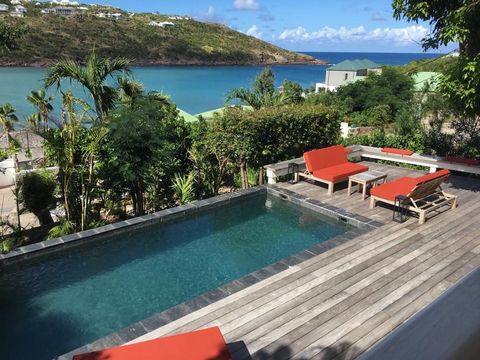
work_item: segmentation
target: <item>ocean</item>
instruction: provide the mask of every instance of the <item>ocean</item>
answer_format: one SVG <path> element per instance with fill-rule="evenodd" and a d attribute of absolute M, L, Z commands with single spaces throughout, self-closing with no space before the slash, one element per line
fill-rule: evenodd
<path fill-rule="evenodd" d="M 262 66 L 159 66 L 157 67 L 133 67 L 133 76 L 144 84 L 146 91 L 157 90 L 169 95 L 178 107 L 191 114 L 195 114 L 221 107 L 225 104 L 225 96 L 232 89 L 240 87 L 249 87 L 257 73 L 261 71 Z M 42 88 L 42 79 L 45 75 L 47 69 L 33 68 L 0 68 L 0 106 L 8 102 L 14 105 L 21 122 L 30 114 L 34 113 L 36 109 L 25 100 L 31 90 L 36 90 Z M 325 60 L 331 65 L 347 59 L 362 59 L 366 58 L 383 65 L 403 65 L 417 59 L 432 58 L 440 54 L 410 53 L 358 53 L 336 52 L 304 52 L 319 59 Z M 310 86 L 318 82 L 324 81 L 326 70 L 330 65 L 277 65 L 273 67 L 278 86 L 286 79 L 300 83 L 304 87 Z M 55 89 L 51 89 L 50 93 L 57 98 L 54 102 L 54 116 L 59 116 L 61 94 Z M 88 97 L 80 86 L 71 85 L 76 96 L 86 99 Z"/>

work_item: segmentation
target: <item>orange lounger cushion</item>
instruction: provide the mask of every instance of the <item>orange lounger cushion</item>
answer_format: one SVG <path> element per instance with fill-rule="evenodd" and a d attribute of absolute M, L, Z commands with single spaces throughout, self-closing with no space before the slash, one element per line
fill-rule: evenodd
<path fill-rule="evenodd" d="M 363 172 L 368 171 L 368 167 L 360 164 L 347 162 L 339 165 L 333 166 L 323 169 L 313 171 L 314 178 L 315 177 L 326 181 L 337 182 L 347 179 L 349 176 L 357 174 Z"/>
<path fill-rule="evenodd" d="M 414 189 L 417 184 L 417 180 L 409 177 L 403 177 L 376 187 L 371 188 L 371 195 L 377 197 L 387 200 L 391 201 L 395 201 L 396 196 L 401 195 L 406 196 Z"/>
<path fill-rule="evenodd" d="M 421 184 L 438 178 L 444 176 L 448 176 L 450 175 L 450 171 L 448 169 L 445 169 L 432 173 L 427 174 L 422 176 L 415 179 L 417 182 L 417 184 Z"/>
<path fill-rule="evenodd" d="M 231 360 L 232 358 L 224 339 L 218 327 L 211 328 L 183 334 L 160 338 L 153 340 L 132 344 L 74 356 L 72 360 L 97 360 L 101 359 L 116 360 L 211 360 Z"/>
<path fill-rule="evenodd" d="M 410 156 L 415 153 L 414 152 L 410 150 L 403 149 L 389 148 L 383 148 L 382 151 L 383 152 L 387 153 L 400 155 L 405 156 Z"/>

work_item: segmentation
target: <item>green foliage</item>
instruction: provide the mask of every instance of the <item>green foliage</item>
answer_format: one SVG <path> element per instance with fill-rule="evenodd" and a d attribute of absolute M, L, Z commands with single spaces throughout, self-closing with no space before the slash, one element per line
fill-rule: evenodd
<path fill-rule="evenodd" d="M 377 130 L 365 135 L 351 136 L 343 140 L 343 144 L 346 146 L 353 145 L 363 145 L 384 148 L 382 147 L 404 148 L 409 149 L 418 153 L 424 153 L 424 149 L 423 134 L 420 132 L 414 133 L 407 137 L 397 134 L 387 134 L 381 131 Z"/>
<path fill-rule="evenodd" d="M 18 117 L 15 114 L 16 109 L 9 103 L 8 103 L 0 107 L 0 124 L 7 139 L 8 148 L 6 152 L 9 156 L 15 155 L 18 151 L 18 144 L 16 144 L 15 139 L 11 138 L 10 132 L 14 130 L 14 124 L 18 121 Z"/>
<path fill-rule="evenodd" d="M 360 112 L 355 112 L 350 115 L 350 121 L 349 121 L 352 125 L 366 127 L 374 127 L 378 129 L 383 131 L 386 125 L 392 122 L 390 107 L 387 105 L 377 105 Z"/>
<path fill-rule="evenodd" d="M 395 121 L 395 133 L 401 136 L 406 137 L 410 136 L 420 130 L 421 121 L 422 117 L 416 104 L 412 103 L 412 104 L 404 106 L 397 114 Z"/>
<path fill-rule="evenodd" d="M 288 105 L 280 107 L 264 108 L 257 111 L 247 111 L 237 108 L 228 109 L 222 114 L 217 116 L 207 124 L 208 128 L 207 134 L 210 152 L 215 154 L 224 163 L 234 163 L 242 174 L 243 187 L 248 186 L 248 179 L 247 166 L 257 168 L 264 165 L 298 157 L 308 150 L 335 144 L 338 140 L 340 128 L 340 113 L 334 108 L 318 105 Z"/>
<path fill-rule="evenodd" d="M 194 181 L 195 183 L 194 173 L 190 173 L 186 175 L 175 174 L 173 181 L 172 188 L 174 190 L 175 196 L 179 205 L 182 205 L 190 202 L 194 200 Z"/>
<path fill-rule="evenodd" d="M 3 236 L 0 240 L 0 253 L 7 253 L 13 250 L 18 246 L 19 246 L 19 240 L 14 237 L 9 237 L 4 239 Z"/>
<path fill-rule="evenodd" d="M 461 52 L 470 55 L 475 55 L 480 52 L 480 33 L 478 20 L 480 16 L 480 3 L 477 1 L 463 1 L 457 0 L 453 1 L 435 0 L 426 1 L 422 0 L 393 0 L 394 16 L 398 19 L 404 18 L 410 21 L 429 21 L 431 28 L 430 34 L 425 37 L 422 41 L 423 49 L 438 48 L 441 46 L 445 46 L 453 42 L 460 43 Z"/>
<path fill-rule="evenodd" d="M 453 56 L 442 56 L 437 58 L 431 59 L 425 59 L 415 60 L 404 66 L 403 69 L 406 73 L 425 72 L 432 72 L 445 73 L 459 60 Z"/>
<path fill-rule="evenodd" d="M 201 118 L 198 122 L 190 124 L 190 137 L 192 142 L 188 154 L 189 159 L 191 162 L 196 181 L 197 188 L 196 189 L 197 197 L 200 198 L 216 195 L 221 187 L 227 170 L 228 158 L 223 157 L 222 146 L 217 146 L 216 139 L 216 135 L 210 131 L 211 125 Z"/>
<path fill-rule="evenodd" d="M 67 235 L 74 233 L 76 229 L 76 226 L 74 222 L 67 220 L 63 220 L 57 225 L 51 228 L 48 233 L 47 239 L 53 239 Z"/>
<path fill-rule="evenodd" d="M 24 208 L 33 213 L 38 219 L 41 225 L 48 225 L 54 223 L 49 211 L 55 207 L 56 203 L 55 193 L 56 183 L 51 173 L 45 172 L 28 172 L 19 179 L 18 185 L 20 190 L 19 193 L 19 201 L 23 204 Z"/>
<path fill-rule="evenodd" d="M 107 79 L 122 73 L 129 73 L 129 61 L 125 58 L 118 58 L 112 59 L 99 57 L 93 49 L 86 59 L 86 65 L 84 66 L 79 62 L 71 60 L 62 60 L 57 62 L 49 69 L 44 81 L 45 87 L 48 88 L 54 85 L 59 88 L 64 79 L 76 82 L 84 87 L 90 94 L 94 102 L 96 112 L 98 117 L 103 117 L 114 105 L 117 99 L 118 93 L 114 87 L 107 85 Z"/>
<path fill-rule="evenodd" d="M 43 130 L 49 129 L 48 119 L 49 121 L 49 112 L 53 111 L 53 107 L 51 103 L 53 100 L 53 96 L 47 96 L 45 91 L 41 89 L 42 90 L 31 91 L 30 95 L 26 98 L 28 102 L 37 108 L 38 113 L 36 119 L 43 121 Z M 39 123 L 34 121 L 35 128 L 38 128 Z"/>
<path fill-rule="evenodd" d="M 18 42 L 27 31 L 27 27 L 21 24 L 11 24 L 1 19 L 0 20 L 0 55 L 8 53 L 18 48 Z"/>
<path fill-rule="evenodd" d="M 270 67 L 265 67 L 256 77 L 252 85 L 252 89 L 246 89 L 242 88 L 238 89 L 234 89 L 227 94 L 226 102 L 229 102 L 233 100 L 238 100 L 240 103 L 248 105 L 257 110 L 265 107 L 269 107 L 281 105 L 300 103 L 304 101 L 302 94 L 302 89 L 300 85 L 287 80 L 284 81 L 282 92 L 277 91 L 274 84 L 275 80 L 275 75 Z"/>
<path fill-rule="evenodd" d="M 171 191 L 171 180 L 181 167 L 185 152 L 183 145 L 188 132 L 183 119 L 178 118 L 178 113 L 175 106 L 165 102 L 165 98 L 160 98 L 155 94 L 138 96 L 129 106 L 122 106 L 112 112 L 108 125 L 109 131 L 108 136 L 104 140 L 99 158 L 101 163 L 100 176 L 106 187 L 128 192 L 132 198 L 135 214 L 139 215 L 145 213 L 145 192 L 155 193 L 153 208 L 157 208 L 162 205 L 162 201 Z"/>
<path fill-rule="evenodd" d="M 413 92 L 414 82 L 412 78 L 397 68 L 391 67 L 384 67 L 381 74 L 370 73 L 363 81 L 357 81 L 338 88 L 337 95 L 341 101 L 351 101 L 352 109 L 355 112 L 361 112 L 380 105 L 390 107 L 391 116 L 394 118 L 401 107 L 402 109 L 403 104 L 409 101 L 413 98 Z"/>

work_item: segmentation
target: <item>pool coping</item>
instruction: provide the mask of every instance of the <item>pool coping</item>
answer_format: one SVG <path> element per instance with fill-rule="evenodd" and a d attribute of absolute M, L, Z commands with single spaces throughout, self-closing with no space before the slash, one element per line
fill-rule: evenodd
<path fill-rule="evenodd" d="M 354 227 L 342 234 L 294 254 L 272 264 L 189 300 L 137 322 L 127 327 L 99 339 L 91 343 L 75 349 L 56 358 L 56 360 L 71 360 L 74 355 L 95 351 L 128 343 L 137 338 L 155 330 L 167 324 L 247 288 L 255 284 L 329 250 L 335 247 L 352 240 L 385 224 L 363 216 L 351 213 L 345 210 L 273 185 L 263 186 L 264 185 L 238 192 L 236 198 L 250 194 L 256 194 L 264 191 L 272 195 L 309 209 Z M 210 204 L 226 203 L 224 201 L 215 201 Z"/>

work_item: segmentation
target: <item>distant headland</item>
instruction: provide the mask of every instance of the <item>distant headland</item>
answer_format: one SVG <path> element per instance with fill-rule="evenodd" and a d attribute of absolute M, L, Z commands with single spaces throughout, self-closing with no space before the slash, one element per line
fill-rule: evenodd
<path fill-rule="evenodd" d="M 132 13 L 116 8 L 94 5 L 63 6 L 46 3 L 24 1 L 19 4 L 5 4 L 0 12 L 0 26 L 6 26 L 16 34 L 15 45 L 11 50 L 0 52 L 0 66 L 22 66 L 41 67 L 48 66 L 61 58 L 84 59 L 93 46 L 100 55 L 114 57 L 121 56 L 131 59 L 133 65 L 145 66 L 162 65 L 247 65 L 270 64 L 325 64 L 326 62 L 307 55 L 286 50 L 256 38 L 241 33 L 221 24 L 201 22 L 186 16 L 164 15 L 149 13 Z"/>

